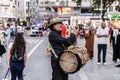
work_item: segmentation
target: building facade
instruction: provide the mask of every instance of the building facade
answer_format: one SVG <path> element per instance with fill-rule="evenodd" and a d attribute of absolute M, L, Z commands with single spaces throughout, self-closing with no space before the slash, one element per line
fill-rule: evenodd
<path fill-rule="evenodd" d="M 32 16 L 31 21 L 32 22 L 40 21 L 42 19 L 47 19 L 51 17 L 52 19 L 53 15 L 55 17 L 54 15 L 56 15 L 56 17 L 60 18 L 64 18 L 70 20 L 71 16 L 76 16 L 74 17 L 78 16 L 83 17 L 96 18 L 100 18 L 100 13 L 96 14 L 95 13 L 93 17 L 93 15 L 90 11 L 92 3 L 93 5 L 93 0 L 82 0 L 81 6 L 77 6 L 76 1 L 78 0 L 30 0 L 31 10 L 31 18 Z M 106 13 L 105 16 L 106 17 L 108 17 L 111 12 L 115 12 L 115 6 L 114 4 L 116 3 L 113 3 Z M 49 11 L 49 8 L 47 12 L 46 7 L 52 7 L 50 8 L 54 9 Z M 78 22 L 80 21 L 75 21 Z M 43 7 L 44 5 L 44 9 Z"/>
<path fill-rule="evenodd" d="M 54 17 L 55 15 L 53 8 L 52 8 L 50 3 L 49 5 L 49 1 L 45 0 L 30 0 L 30 10 L 31 14 L 30 12 L 31 19 L 31 23 L 34 23 L 32 24 L 36 23 L 40 23 L 42 21 L 47 20 Z"/>
<path fill-rule="evenodd" d="M 15 20 L 15 0 L 0 0 L 0 25 L 3 26 L 8 22 L 16 21 Z"/>

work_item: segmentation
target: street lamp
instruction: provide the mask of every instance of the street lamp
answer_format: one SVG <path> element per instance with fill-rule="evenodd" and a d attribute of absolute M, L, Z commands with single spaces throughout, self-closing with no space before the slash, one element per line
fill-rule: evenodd
<path fill-rule="evenodd" d="M 102 20 L 102 16 L 103 6 L 103 0 L 101 0 L 100 2 L 100 6 L 101 4 L 99 11 L 100 9 L 100 27 L 101 25 Z M 99 10 L 97 9 L 99 8 L 95 9 L 93 10 Z"/>
<path fill-rule="evenodd" d="M 103 0 L 101 0 L 101 5 L 100 16 L 100 21 L 102 21 L 102 17 L 103 5 Z"/>
<path fill-rule="evenodd" d="M 101 5 L 100 16 L 100 27 L 102 24 L 102 17 L 103 5 L 103 0 L 101 0 Z"/>

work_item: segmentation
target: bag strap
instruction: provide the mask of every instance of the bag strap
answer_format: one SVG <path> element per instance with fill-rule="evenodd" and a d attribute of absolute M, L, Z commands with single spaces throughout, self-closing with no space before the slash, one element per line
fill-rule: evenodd
<path fill-rule="evenodd" d="M 52 52 L 56 59 L 58 58 L 58 57 L 53 48 L 51 44 L 50 44 Z M 49 41 L 49 43 L 50 43 L 50 42 Z"/>
<path fill-rule="evenodd" d="M 9 73 L 10 69 L 8 68 L 6 73 L 4 77 L 4 79 L 6 79 Z"/>

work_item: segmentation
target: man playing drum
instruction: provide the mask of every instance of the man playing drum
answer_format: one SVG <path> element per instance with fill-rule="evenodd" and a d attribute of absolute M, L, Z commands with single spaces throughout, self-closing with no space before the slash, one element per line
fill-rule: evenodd
<path fill-rule="evenodd" d="M 52 76 L 52 80 L 68 80 L 68 74 L 64 73 L 59 64 L 59 59 L 62 54 L 63 54 L 64 50 L 68 48 L 68 46 L 72 45 L 73 44 L 75 40 L 75 36 L 77 33 L 77 31 L 73 33 L 70 33 L 65 39 L 61 34 L 62 24 L 62 20 L 56 20 L 52 22 L 51 22 L 48 27 L 49 29 L 50 27 L 51 31 L 48 37 L 49 39 L 49 41 L 54 51 L 54 52 L 52 51 L 51 61 L 52 71 L 53 69 Z M 56 53 L 57 57 L 55 56 Z M 55 52 L 55 54 L 53 53 Z"/>

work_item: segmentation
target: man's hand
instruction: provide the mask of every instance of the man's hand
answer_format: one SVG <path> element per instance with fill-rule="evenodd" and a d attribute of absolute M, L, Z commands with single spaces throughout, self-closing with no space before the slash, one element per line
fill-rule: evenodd
<path fill-rule="evenodd" d="M 74 29 L 74 32 L 75 36 L 78 36 L 79 29 Z"/>
<path fill-rule="evenodd" d="M 103 36 L 107 37 L 110 35 L 107 34 Z"/>

